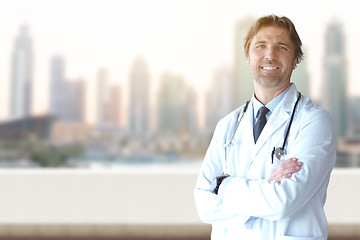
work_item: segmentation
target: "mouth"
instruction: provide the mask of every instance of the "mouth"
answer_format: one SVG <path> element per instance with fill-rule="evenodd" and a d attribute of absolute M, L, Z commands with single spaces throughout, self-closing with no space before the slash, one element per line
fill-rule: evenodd
<path fill-rule="evenodd" d="M 272 66 L 264 65 L 266 66 L 261 66 L 261 69 L 268 71 L 274 71 L 279 69 L 280 68 L 276 66 Z"/>

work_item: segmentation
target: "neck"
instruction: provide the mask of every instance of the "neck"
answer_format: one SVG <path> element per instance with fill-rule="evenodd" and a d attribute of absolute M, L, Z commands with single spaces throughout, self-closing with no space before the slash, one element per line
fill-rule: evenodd
<path fill-rule="evenodd" d="M 264 88 L 256 84 L 254 86 L 255 98 L 264 105 L 266 105 L 267 104 L 277 96 L 288 88 L 290 84 L 290 82 L 279 88 Z"/>

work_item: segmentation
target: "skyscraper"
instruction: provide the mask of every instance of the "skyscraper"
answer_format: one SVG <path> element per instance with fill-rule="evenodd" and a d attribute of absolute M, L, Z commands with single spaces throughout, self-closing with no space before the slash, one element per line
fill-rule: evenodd
<path fill-rule="evenodd" d="M 310 94 L 309 74 L 307 66 L 306 49 L 304 49 L 305 56 L 301 63 L 297 65 L 296 69 L 293 71 L 291 79 L 296 85 L 298 91 L 299 91 L 304 95 L 308 97 L 311 97 Z"/>
<path fill-rule="evenodd" d="M 66 93 L 66 89 L 65 68 L 65 62 L 62 56 L 55 56 L 51 58 L 50 67 L 50 97 L 49 95 L 50 103 L 49 110 L 51 114 L 55 116 L 60 119 L 65 119 L 67 116 L 67 111 L 66 104 L 68 97 Z"/>
<path fill-rule="evenodd" d="M 128 124 L 130 132 L 134 134 L 145 134 L 149 133 L 150 129 L 151 118 L 150 113 L 150 78 L 147 65 L 144 59 L 139 57 L 133 62 L 132 68 L 130 72 L 129 83 L 129 111 Z"/>
<path fill-rule="evenodd" d="M 106 120 L 107 106 L 109 95 L 108 90 L 109 92 L 108 81 L 108 74 L 107 70 L 103 68 L 99 70 L 97 77 L 96 87 L 97 95 L 96 103 L 97 107 L 97 111 L 96 116 L 97 114 L 96 123 L 99 128 L 100 128 L 104 127 Z"/>
<path fill-rule="evenodd" d="M 62 56 L 55 56 L 51 58 L 50 67 L 50 97 L 49 95 L 50 104 L 49 109 L 50 113 L 62 121 L 70 121 L 83 122 L 85 118 L 85 85 L 84 81 L 80 79 L 76 81 L 67 81 L 65 74 L 65 61 Z"/>
<path fill-rule="evenodd" d="M 109 81 L 108 71 L 104 68 L 99 70 L 97 77 L 97 87 L 96 85 L 97 92 L 97 96 L 96 100 L 97 110 L 96 124 L 99 130 L 105 130 L 110 127 L 111 128 L 115 128 L 120 126 L 121 92 L 120 86 L 110 86 Z"/>
<path fill-rule="evenodd" d="M 86 84 L 84 80 L 81 78 L 79 78 L 74 81 L 68 81 L 67 84 L 68 99 L 67 106 L 69 112 L 68 115 L 67 121 L 82 122 L 84 122 L 86 113 L 85 108 L 86 88 Z"/>
<path fill-rule="evenodd" d="M 324 84 L 323 107 L 329 110 L 333 117 L 335 125 L 335 133 L 337 137 L 344 138 L 347 130 L 347 106 L 348 108 L 347 99 L 347 92 L 346 88 L 347 82 L 346 65 L 345 42 L 342 25 L 339 22 L 335 21 L 328 25 L 326 32 L 325 39 L 324 73 Z"/>
<path fill-rule="evenodd" d="M 31 115 L 32 105 L 33 74 L 33 46 L 32 40 L 29 35 L 29 29 L 27 25 L 21 26 L 19 34 L 15 41 L 14 47 L 12 55 L 12 64 L 11 87 L 10 114 L 12 118 L 22 118 Z"/>
<path fill-rule="evenodd" d="M 233 109 L 234 109 L 244 104 L 247 100 L 251 98 L 253 90 L 253 84 L 252 77 L 247 65 L 247 61 L 244 50 L 244 40 L 247 34 L 249 29 L 254 21 L 254 19 L 249 17 L 240 20 L 236 25 L 235 32 L 234 41 L 235 39 L 234 46 L 235 51 L 234 54 L 234 72 L 235 74 L 232 89 Z"/>
<path fill-rule="evenodd" d="M 360 139 L 360 107 L 359 109 L 360 103 L 360 97 L 358 96 L 354 97 L 349 98 L 349 132 L 348 130 L 349 136 L 346 136 L 352 138 L 356 137 L 356 138 Z"/>
<path fill-rule="evenodd" d="M 209 89 L 206 95 L 206 106 L 205 110 L 206 114 L 206 128 L 211 131 L 213 131 L 218 121 L 223 117 L 230 113 L 234 109 L 235 109 L 230 98 L 232 90 L 231 83 L 233 82 L 234 76 L 232 68 L 228 66 L 222 66 L 215 70 L 211 84 Z"/>
<path fill-rule="evenodd" d="M 185 111 L 186 127 L 185 125 L 186 130 L 190 133 L 196 134 L 199 130 L 199 125 L 198 120 L 199 122 L 198 105 L 198 97 L 196 92 L 194 88 L 193 88 L 189 86 L 186 88 L 185 107 Z"/>
<path fill-rule="evenodd" d="M 179 133 L 185 130 L 186 124 L 185 112 L 186 94 L 186 87 L 184 79 L 180 76 L 175 76 L 169 73 L 165 73 L 161 75 L 160 84 L 160 88 L 158 98 L 158 130 L 164 132 L 168 132 Z"/>
<path fill-rule="evenodd" d="M 110 86 L 109 91 L 108 89 L 109 96 L 107 106 L 106 123 L 111 127 L 118 127 L 120 126 L 121 106 L 121 87 L 119 86 Z"/>

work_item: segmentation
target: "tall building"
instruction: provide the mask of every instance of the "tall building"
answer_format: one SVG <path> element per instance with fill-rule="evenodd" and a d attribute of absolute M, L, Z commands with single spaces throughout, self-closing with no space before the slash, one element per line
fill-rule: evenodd
<path fill-rule="evenodd" d="M 147 65 L 144 59 L 139 56 L 134 62 L 132 66 L 130 73 L 129 82 L 129 103 L 128 122 L 128 126 L 131 133 L 136 134 L 146 134 L 150 132 L 150 125 L 151 121 L 150 110 L 150 78 Z"/>
<path fill-rule="evenodd" d="M 186 85 L 183 77 L 179 76 L 175 76 L 169 73 L 165 73 L 161 75 L 160 84 L 160 88 L 158 98 L 158 130 L 162 132 L 173 132 L 178 133 L 182 132 L 186 130 L 185 106 L 186 100 Z"/>
<path fill-rule="evenodd" d="M 244 50 L 244 40 L 248 32 L 254 21 L 254 19 L 250 17 L 241 20 L 236 24 L 234 40 L 235 40 L 234 45 L 234 76 L 232 90 L 233 91 L 231 95 L 233 100 L 233 109 L 234 109 L 246 103 L 245 102 L 251 98 L 253 90 L 253 79 L 247 65 L 247 61 Z"/>
<path fill-rule="evenodd" d="M 358 95 L 357 97 L 353 97 L 349 98 L 349 126 L 348 133 L 349 137 L 355 137 L 360 138 L 360 107 L 359 109 L 360 103 L 360 98 Z"/>
<path fill-rule="evenodd" d="M 84 80 L 80 78 L 74 81 L 68 81 L 67 83 L 68 91 L 67 89 L 68 95 L 68 101 L 67 106 L 69 111 L 68 116 L 67 121 L 76 122 L 84 122 L 86 113 L 85 109 L 86 89 L 86 84 Z"/>
<path fill-rule="evenodd" d="M 74 122 L 83 122 L 85 119 L 85 88 L 86 86 L 84 81 L 80 79 L 76 81 L 67 81 L 65 74 L 65 62 L 62 56 L 55 56 L 51 58 L 50 67 L 50 97 L 49 112 L 59 120 L 61 121 Z"/>
<path fill-rule="evenodd" d="M 65 67 L 65 62 L 62 56 L 55 56 L 51 58 L 50 67 L 50 94 L 49 99 L 50 101 L 49 112 L 53 115 L 60 119 L 64 119 L 67 118 L 67 110 L 66 105 L 68 98 L 66 91 Z"/>
<path fill-rule="evenodd" d="M 205 108 L 206 122 L 206 129 L 213 131 L 218 121 L 223 117 L 228 114 L 235 108 L 233 108 L 232 99 L 228 96 L 231 96 L 232 89 L 231 84 L 233 82 L 234 76 L 232 68 L 228 66 L 222 66 L 215 70 L 211 84 L 209 89 L 206 95 Z"/>
<path fill-rule="evenodd" d="M 15 40 L 12 56 L 12 64 L 11 87 L 10 114 L 12 118 L 22 118 L 27 117 L 31 115 L 32 105 L 33 76 L 33 45 L 32 40 L 29 35 L 29 27 L 25 25 L 21 26 L 19 34 Z"/>
<path fill-rule="evenodd" d="M 199 105 L 197 94 L 194 88 L 188 86 L 186 90 L 185 105 L 185 122 L 186 120 L 185 126 L 186 130 L 190 133 L 196 134 L 199 130 L 199 126 L 198 103 Z"/>
<path fill-rule="evenodd" d="M 109 81 L 108 71 L 104 68 L 99 70 L 97 77 L 96 90 L 97 88 L 97 96 L 96 100 L 97 110 L 96 124 L 99 130 L 106 130 L 109 128 L 116 128 L 120 126 L 120 122 L 121 98 L 121 90 L 120 86 L 110 86 Z"/>
<path fill-rule="evenodd" d="M 324 73 L 324 92 L 322 104 L 324 108 L 328 109 L 331 113 L 333 117 L 335 125 L 335 133 L 338 138 L 344 138 L 346 134 L 348 117 L 347 114 L 347 81 L 346 64 L 345 39 L 341 23 L 335 21 L 328 25 L 326 32 L 325 39 Z"/>
<path fill-rule="evenodd" d="M 107 124 L 112 127 L 119 127 L 121 123 L 120 116 L 121 118 L 121 87 L 119 86 L 110 86 L 109 90 L 109 97 L 107 105 L 107 109 L 106 120 Z"/>
<path fill-rule="evenodd" d="M 109 86 L 109 79 L 107 70 L 103 68 L 99 70 L 97 77 L 96 88 L 97 93 L 97 97 L 96 101 L 97 111 L 96 115 L 97 115 L 96 121 L 96 125 L 100 128 L 104 127 L 104 126 L 106 122 L 107 106 L 109 96 L 108 90 Z"/>
<path fill-rule="evenodd" d="M 298 92 L 299 91 L 304 95 L 308 97 L 312 97 L 310 95 L 310 78 L 307 65 L 306 49 L 305 48 L 303 49 L 305 57 L 301 62 L 301 63 L 297 65 L 296 69 L 293 71 L 291 79 L 295 84 L 297 88 Z"/>

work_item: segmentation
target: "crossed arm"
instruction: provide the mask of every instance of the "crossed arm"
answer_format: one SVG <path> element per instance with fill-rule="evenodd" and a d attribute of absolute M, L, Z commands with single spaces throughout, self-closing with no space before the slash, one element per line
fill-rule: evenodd
<path fill-rule="evenodd" d="M 318 191 L 325 186 L 335 161 L 335 143 L 333 135 L 331 122 L 328 118 L 319 117 L 311 119 L 311 123 L 305 123 L 305 126 L 299 130 L 302 136 L 292 144 L 294 146 L 292 153 L 302 161 L 292 158 L 284 161 L 277 166 L 272 172 L 269 179 L 248 179 L 230 176 L 232 177 L 224 179 L 219 189 L 219 196 L 214 194 L 208 190 L 213 176 L 218 176 L 222 174 L 221 170 L 222 168 L 220 161 L 214 161 L 217 157 L 222 156 L 224 152 L 210 151 L 204 162 L 202 169 L 197 182 L 197 186 L 195 190 L 195 197 L 200 218 L 205 222 L 212 223 L 220 222 L 230 224 L 235 221 L 245 223 L 251 216 L 275 220 L 291 216 L 303 208 Z M 222 143 L 214 139 L 211 148 L 217 149 Z M 314 138 L 314 129 L 316 129 L 318 137 Z M 272 198 L 272 203 L 267 200 Z M 299 172 L 296 176 L 292 175 Z M 275 182 L 282 183 L 277 185 Z"/>
<path fill-rule="evenodd" d="M 269 179 L 267 180 L 272 181 L 276 181 L 280 184 L 282 180 L 289 178 L 291 178 L 292 174 L 297 172 L 300 170 L 303 163 L 299 161 L 298 162 L 296 158 L 291 158 L 282 162 L 273 170 L 271 175 Z M 220 183 L 219 183 L 215 192 L 217 194 L 220 184 L 228 177 L 231 175 L 225 174 L 223 178 L 221 178 Z"/>

